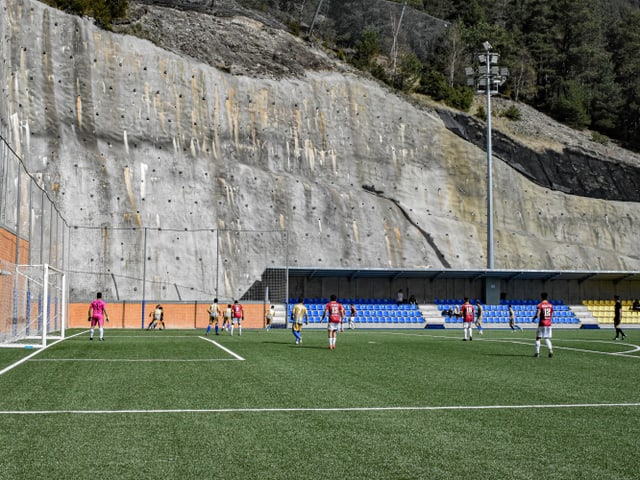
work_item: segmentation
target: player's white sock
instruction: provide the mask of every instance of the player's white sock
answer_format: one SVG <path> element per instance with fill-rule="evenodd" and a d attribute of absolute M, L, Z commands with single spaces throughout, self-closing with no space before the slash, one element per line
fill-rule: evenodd
<path fill-rule="evenodd" d="M 233 335 L 234 326 L 232 325 L 231 324 L 230 331 L 230 335 Z"/>
<path fill-rule="evenodd" d="M 103 337 L 104 330 L 101 326 L 99 329 L 99 338 L 102 339 Z"/>
<path fill-rule="evenodd" d="M 535 353 L 538 354 L 539 354 L 540 350 L 540 346 L 541 344 L 540 340 L 536 340 L 535 343 Z"/>
<path fill-rule="evenodd" d="M 92 327 L 89 332 L 90 334 L 90 339 L 92 339 L 94 334 L 94 330 Z"/>
<path fill-rule="evenodd" d="M 243 326 L 239 325 L 238 330 L 238 334 L 241 335 L 242 335 L 242 327 Z"/>
<path fill-rule="evenodd" d="M 551 340 L 548 338 L 546 338 L 545 341 L 547 346 L 550 352 L 551 351 L 553 350 Z"/>

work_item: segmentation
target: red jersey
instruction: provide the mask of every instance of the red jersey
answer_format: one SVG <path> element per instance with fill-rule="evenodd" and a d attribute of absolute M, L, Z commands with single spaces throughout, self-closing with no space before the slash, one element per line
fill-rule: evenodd
<path fill-rule="evenodd" d="M 339 302 L 335 301 L 330 301 L 325 307 L 325 314 L 329 314 L 328 315 L 329 322 L 334 323 L 340 323 L 344 315 L 344 308 Z"/>
<path fill-rule="evenodd" d="M 538 317 L 539 321 L 539 326 L 548 327 L 552 325 L 553 305 L 545 299 L 537 305 L 537 312 L 536 316 Z"/>
<path fill-rule="evenodd" d="M 475 308 L 472 304 L 468 303 L 464 303 L 460 308 L 461 316 L 462 316 L 463 322 L 473 322 L 474 320 L 475 312 Z"/>
<path fill-rule="evenodd" d="M 243 310 L 242 305 L 238 304 L 233 304 L 232 306 L 233 318 L 242 318 L 243 314 Z"/>

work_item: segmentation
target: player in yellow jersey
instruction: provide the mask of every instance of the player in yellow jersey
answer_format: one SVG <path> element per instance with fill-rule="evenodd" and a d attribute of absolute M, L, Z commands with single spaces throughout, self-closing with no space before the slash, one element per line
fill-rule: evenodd
<path fill-rule="evenodd" d="M 210 333 L 212 325 L 216 326 L 215 327 L 215 335 L 219 335 L 219 319 L 221 315 L 220 308 L 217 297 L 215 298 L 212 304 L 208 307 L 207 311 L 209 315 L 209 324 L 206 330 L 205 336 Z"/>
<path fill-rule="evenodd" d="M 295 343 L 298 345 L 302 343 L 301 333 L 303 322 L 308 325 L 308 312 L 306 307 L 303 302 L 303 298 L 299 298 L 298 303 L 294 306 L 291 314 L 292 326 L 292 331 L 296 339 Z"/>
<path fill-rule="evenodd" d="M 271 305 L 271 307 L 267 310 L 265 314 L 266 324 L 266 331 L 270 331 L 272 323 L 275 317 L 276 313 L 275 305 Z"/>

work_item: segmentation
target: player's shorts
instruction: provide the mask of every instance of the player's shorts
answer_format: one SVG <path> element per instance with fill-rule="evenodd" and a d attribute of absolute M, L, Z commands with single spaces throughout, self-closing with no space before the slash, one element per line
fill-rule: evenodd
<path fill-rule="evenodd" d="M 98 317 L 100 318 L 94 317 L 93 316 L 90 323 L 91 327 L 95 327 L 97 324 L 99 327 L 103 327 L 104 323 L 104 317 Z"/>
<path fill-rule="evenodd" d="M 303 329 L 302 328 L 303 325 L 304 324 L 295 322 L 292 327 L 294 331 L 299 332 Z"/>
<path fill-rule="evenodd" d="M 341 325 L 340 322 L 331 322 L 331 320 L 328 324 L 328 331 L 332 332 L 333 331 L 337 331 L 339 330 Z"/>
<path fill-rule="evenodd" d="M 209 318 L 210 323 L 217 323 L 218 321 L 218 317 L 216 316 L 210 316 L 210 320 Z"/>
<path fill-rule="evenodd" d="M 474 322 L 472 321 L 463 321 L 463 328 L 470 329 L 472 329 L 474 325 Z"/>
<path fill-rule="evenodd" d="M 540 326 L 537 328 L 537 332 L 536 336 L 540 338 L 552 338 L 552 327 L 550 326 Z"/>
<path fill-rule="evenodd" d="M 231 320 L 235 323 L 238 323 L 240 325 L 242 322 L 242 318 L 240 317 L 236 317 Z"/>

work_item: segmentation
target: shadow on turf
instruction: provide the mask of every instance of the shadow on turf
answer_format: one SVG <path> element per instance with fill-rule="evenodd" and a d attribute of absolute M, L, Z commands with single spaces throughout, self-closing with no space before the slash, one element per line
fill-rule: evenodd
<path fill-rule="evenodd" d="M 486 356 L 490 356 L 509 357 L 533 357 L 533 354 L 526 354 L 506 353 L 487 353 Z"/>

